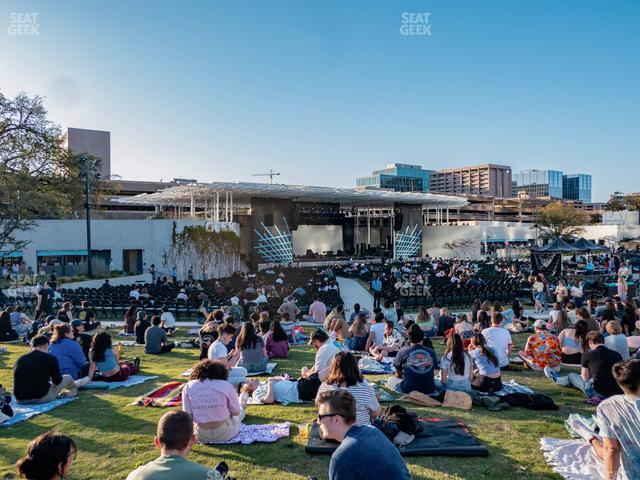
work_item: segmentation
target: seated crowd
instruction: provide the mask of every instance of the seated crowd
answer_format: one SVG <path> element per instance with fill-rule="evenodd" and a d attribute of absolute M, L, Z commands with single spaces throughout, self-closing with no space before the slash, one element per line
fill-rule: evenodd
<path fill-rule="evenodd" d="M 400 302 L 382 301 L 369 312 L 356 303 L 350 314 L 341 302 L 328 309 L 318 293 L 339 290 L 328 271 L 326 279 L 289 290 L 275 312 L 269 307 L 274 292 L 284 292 L 284 272 L 276 273 L 273 286 L 245 274 L 242 291 L 233 295 L 224 308 L 213 308 L 205 301 L 202 306 L 203 323 L 197 334 L 200 357 L 182 391 L 182 411 L 165 413 L 158 423 L 154 444 L 160 451 L 160 457 L 130 473 L 127 479 L 224 478 L 228 467 L 223 462 L 212 469 L 187 460 L 194 443 L 226 442 L 237 435 L 251 403 L 294 404 L 314 400 L 318 410 L 317 422 L 323 438 L 335 440 L 340 444 L 330 459 L 330 479 L 368 479 L 374 470 L 380 478 L 411 478 L 404 461 L 388 438 L 372 424 L 382 413 L 378 392 L 363 378 L 357 359 L 363 356 L 392 368 L 394 373 L 386 382 L 386 388 L 399 393 L 419 392 L 438 399 L 446 390 L 465 392 L 477 398 L 478 392 L 491 394 L 503 390 L 502 373 L 510 368 L 514 333 L 531 331 L 523 350 L 517 353 L 528 369 L 541 372 L 558 385 L 579 389 L 590 398 L 597 397 L 600 437 L 583 432 L 610 473 L 623 466 L 628 475 L 637 471 L 640 434 L 640 360 L 629 358 L 633 335 L 638 325 L 637 308 L 632 298 L 606 300 L 601 308 L 592 300 L 575 302 L 584 295 L 558 281 L 557 300 L 547 319 L 527 319 L 518 300 L 506 311 L 499 302 L 475 301 L 471 312 L 453 315 L 437 301 L 430 308 L 420 306 L 416 315 L 406 315 Z M 1 313 L 0 330 L 30 338 L 30 351 L 17 360 L 14 367 L 14 395 L 20 404 L 45 403 L 59 397 L 73 396 L 91 381 L 117 382 L 126 380 L 140 370 L 140 358 L 126 360 L 85 300 L 77 317 L 70 302 L 63 303 L 57 318 L 41 307 L 46 298 L 40 300 L 38 321 L 31 321 L 19 307 Z M 22 478 L 59 479 L 70 471 L 77 449 L 73 440 L 58 433 L 47 433 L 33 440 L 17 467 Z M 170 354 L 176 345 L 168 340 L 176 330 L 176 319 L 167 307 L 151 315 L 133 303 L 125 315 L 125 333 L 134 335 L 147 354 Z M 286 375 L 270 377 L 264 383 L 248 376 L 267 372 L 269 359 L 287 358 L 292 344 L 305 340 L 301 319 L 317 324 L 308 341 L 315 351 L 314 365 L 302 368 L 297 378 Z M 481 279 L 471 262 L 449 264 L 432 260 L 416 281 L 427 285 L 431 276 L 457 278 L 459 284 Z M 548 307 L 539 293 L 549 290 L 538 276 L 531 284 L 536 310 Z M 399 288 L 405 288 L 397 270 L 371 278 L 382 283 L 381 292 L 395 278 Z M 562 364 L 579 365 L 580 373 L 558 375 Z M 439 360 L 433 345 L 434 338 L 441 338 L 446 349 Z M 192 291 L 189 287 L 179 289 L 180 300 L 191 299 Z M 211 286 L 218 296 L 228 291 L 217 281 Z M 522 274 L 505 269 L 498 272 L 520 280 Z M 137 299 L 146 294 L 137 290 L 130 296 Z M 382 446 L 388 455 L 375 454 Z M 298 300 L 309 297 L 303 308 Z"/>

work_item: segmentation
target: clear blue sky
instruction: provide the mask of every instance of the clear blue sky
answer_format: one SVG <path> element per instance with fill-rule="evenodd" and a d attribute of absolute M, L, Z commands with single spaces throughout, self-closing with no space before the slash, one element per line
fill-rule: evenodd
<path fill-rule="evenodd" d="M 11 96 L 19 91 L 46 96 L 51 118 L 65 127 L 95 128 L 112 131 L 112 171 L 129 179 L 155 179 L 185 176 L 201 180 L 261 180 L 250 175 L 273 168 L 282 172 L 278 182 L 352 187 L 357 177 L 392 162 L 417 163 L 432 169 L 491 162 L 511 165 L 513 169 L 546 168 L 593 173 L 594 200 L 606 200 L 610 191 L 640 191 L 636 181 L 640 147 L 640 28 L 640 2 L 572 0 L 504 1 L 305 1 L 301 0 L 221 1 L 3 1 L 0 5 L 0 91 Z M 404 36 L 400 34 L 402 12 L 430 12 L 431 36 Z M 38 12 L 39 36 L 10 36 L 7 30 L 13 12 Z"/>

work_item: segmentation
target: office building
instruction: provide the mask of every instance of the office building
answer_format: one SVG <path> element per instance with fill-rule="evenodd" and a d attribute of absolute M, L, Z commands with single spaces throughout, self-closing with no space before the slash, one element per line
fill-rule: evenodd
<path fill-rule="evenodd" d="M 561 171 L 549 170 L 526 170 L 515 174 L 516 187 L 518 192 L 526 192 L 533 197 L 547 197 L 561 199 L 563 198 L 563 174 Z"/>
<path fill-rule="evenodd" d="M 508 198 L 512 196 L 512 174 L 511 167 L 502 165 L 488 164 L 460 168 L 448 169 L 430 173 L 430 192 L 455 195 L 475 195 L 500 198 Z"/>
<path fill-rule="evenodd" d="M 431 172 L 418 165 L 411 165 L 405 164 L 393 163 L 388 165 L 385 169 L 373 171 L 371 175 L 357 178 L 356 183 L 356 187 L 372 187 L 388 189 L 400 192 L 429 192 L 429 177 Z"/>
<path fill-rule="evenodd" d="M 591 203 L 591 193 L 592 177 L 588 174 L 568 174 L 563 176 L 563 199 L 579 200 L 585 203 Z"/>

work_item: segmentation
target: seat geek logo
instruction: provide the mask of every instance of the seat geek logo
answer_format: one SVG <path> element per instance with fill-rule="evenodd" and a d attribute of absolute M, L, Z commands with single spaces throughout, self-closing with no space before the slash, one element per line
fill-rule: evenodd
<path fill-rule="evenodd" d="M 430 12 L 425 12 L 417 13 L 405 12 L 401 14 L 401 20 L 400 33 L 404 36 L 431 36 Z"/>
<path fill-rule="evenodd" d="M 8 34 L 15 36 L 20 35 L 39 36 L 39 25 L 38 21 L 39 13 L 36 12 L 32 13 L 14 12 L 9 14 L 9 19 Z"/>

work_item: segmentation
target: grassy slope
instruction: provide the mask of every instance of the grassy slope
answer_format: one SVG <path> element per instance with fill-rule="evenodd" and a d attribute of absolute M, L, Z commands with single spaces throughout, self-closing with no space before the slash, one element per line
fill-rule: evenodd
<path fill-rule="evenodd" d="M 82 392 L 78 400 L 10 428 L 0 429 L 0 478 L 14 478 L 13 464 L 23 453 L 27 442 L 44 431 L 56 428 L 72 436 L 78 444 L 80 450 L 70 479 L 123 479 L 133 468 L 157 457 L 152 442 L 157 420 L 166 410 L 128 406 L 133 398 L 151 389 L 155 384 L 148 382 L 141 385 L 109 392 Z M 521 479 L 559 478 L 547 465 L 539 448 L 539 437 L 544 436 L 568 437 L 562 422 L 572 412 L 591 414 L 595 409 L 583 403 L 579 392 L 555 386 L 539 374 L 527 372 L 506 372 L 505 379 L 514 378 L 540 392 L 551 395 L 561 408 L 556 412 L 539 412 L 517 409 L 494 413 L 478 407 L 469 412 L 457 410 L 409 407 L 424 416 L 455 416 L 467 424 L 471 431 L 491 451 L 488 458 L 411 457 L 406 460 L 415 479 L 486 478 L 493 479 L 517 477 Z M 309 474 L 327 479 L 329 456 L 312 456 L 305 454 L 302 440 L 298 438 L 296 424 L 312 421 L 316 410 L 310 404 L 303 406 L 249 406 L 248 423 L 265 423 L 291 421 L 293 425 L 290 437 L 271 444 L 217 447 L 197 445 L 189 458 L 211 466 L 223 459 L 231 466 L 230 474 L 240 479 L 306 479 Z M 175 379 L 197 359 L 197 350 L 180 350 L 168 356 L 146 356 L 139 347 L 125 348 L 125 356 L 142 355 L 142 374 L 159 375 L 155 385 Z M 313 356 L 311 346 L 293 346 L 290 358 L 280 362 L 276 372 L 296 373 L 303 365 L 311 365 Z M 12 384 L 11 367 L 16 358 L 27 349 L 21 345 L 8 345 L 9 353 L 0 355 L 0 382 L 10 388 Z M 527 337 L 519 334 L 514 340 L 521 345 Z M 436 345 L 440 356 L 443 347 Z"/>

